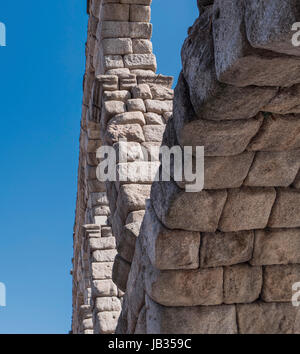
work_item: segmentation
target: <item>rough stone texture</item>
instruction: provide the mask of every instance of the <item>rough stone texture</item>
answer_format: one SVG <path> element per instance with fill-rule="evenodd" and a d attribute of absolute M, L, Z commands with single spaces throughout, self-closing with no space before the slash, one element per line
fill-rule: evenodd
<path fill-rule="evenodd" d="M 254 231 L 242 231 L 235 233 L 231 232 L 225 233 L 220 232 L 212 233 L 203 233 L 201 237 L 200 260 L 202 268 L 212 267 L 227 266 L 249 261 L 252 257 L 254 237 Z"/>
<path fill-rule="evenodd" d="M 228 191 L 228 196 L 219 225 L 220 230 L 226 232 L 257 229 L 262 229 L 267 226 L 272 207 L 276 197 L 276 193 L 274 188 L 267 188 L 263 189 L 257 188 L 243 188 L 241 189 L 233 189 Z"/>
<path fill-rule="evenodd" d="M 264 282 L 262 292 L 262 299 L 266 302 L 291 302 L 293 293 L 292 288 L 294 283 L 299 282 L 300 274 L 300 265 L 293 264 L 295 265 L 282 265 L 266 266 L 264 269 Z"/>
<path fill-rule="evenodd" d="M 300 317 L 299 308 L 291 306 L 293 304 L 283 303 L 265 303 L 260 301 L 252 304 L 237 305 L 237 315 L 240 333 L 243 334 L 299 334 Z"/>
<path fill-rule="evenodd" d="M 261 291 L 262 285 L 262 267 L 253 267 L 246 264 L 242 264 L 224 268 L 224 301 L 226 304 L 243 303 L 249 303 L 253 302 L 258 299 Z"/>
<path fill-rule="evenodd" d="M 236 317 L 235 306 L 230 305 L 214 306 L 180 307 L 165 307 L 157 304 L 148 297 L 146 297 L 147 323 L 147 333 L 152 334 L 233 334 L 237 333 Z"/>
<path fill-rule="evenodd" d="M 88 0 L 88 11 L 90 16 L 86 49 L 87 56 L 82 111 L 76 216 L 74 231 L 73 286 L 73 333 L 227 333 L 300 333 L 300 311 L 289 303 L 293 294 L 292 285 L 299 280 L 299 251 L 300 127 L 299 123 L 300 105 L 300 49 L 291 45 L 292 25 L 300 16 L 300 6 L 297 0 L 252 0 L 246 1 L 198 0 L 199 17 L 190 29 L 182 50 L 182 69 L 174 95 L 171 77 L 156 74 L 156 59 L 152 52 L 150 14 L 151 0 Z M 167 146 L 204 146 L 204 189 L 196 193 L 187 191 L 189 181 L 175 181 L 174 166 L 171 170 L 171 181 L 156 181 L 151 188 L 152 176 L 146 172 L 152 166 L 158 167 L 160 143 Z M 128 172 L 128 179 L 104 183 L 97 180 L 97 149 L 103 145 L 114 146 L 116 153 L 128 153 L 128 162 L 117 157 L 118 173 Z M 145 157 L 151 157 L 153 162 L 147 162 Z M 162 167 L 156 177 L 166 170 Z M 118 140 L 127 137 L 128 143 Z"/>

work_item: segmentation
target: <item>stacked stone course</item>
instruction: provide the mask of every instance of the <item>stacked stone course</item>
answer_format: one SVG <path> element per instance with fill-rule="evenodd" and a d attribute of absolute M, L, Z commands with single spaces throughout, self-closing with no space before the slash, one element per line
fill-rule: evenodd
<path fill-rule="evenodd" d="M 154 182 L 137 243 L 118 329 L 118 333 L 295 333 L 300 333 L 300 309 L 292 305 L 293 284 L 300 281 L 299 245 L 300 235 L 300 206 L 299 173 L 300 164 L 299 95 L 300 49 L 292 46 L 292 24 L 300 19 L 300 6 L 296 0 L 260 1 L 256 0 L 198 1 L 200 16 L 191 28 L 182 50 L 182 70 L 175 92 L 173 116 L 168 121 L 163 141 L 166 146 L 205 146 L 205 175 L 204 190 L 198 193 L 185 192 L 186 182 Z M 136 301 L 142 310 L 138 313 Z"/>
<path fill-rule="evenodd" d="M 300 51 L 291 45 L 291 25 L 300 20 L 300 6 L 298 0 L 227 0 L 197 0 L 200 17 L 190 29 L 182 50 L 182 69 L 175 92 L 173 112 L 172 78 L 156 74 L 156 60 L 151 46 L 150 0 L 89 0 L 88 4 L 89 24 L 84 92 L 76 217 L 74 235 L 73 285 L 73 333 L 223 333 L 300 333 L 300 311 L 292 305 L 292 285 L 300 280 L 300 127 L 299 123 Z M 158 148 L 161 144 L 169 146 L 205 146 L 204 191 L 189 194 L 185 189 L 187 181 L 153 182 L 148 167 L 159 168 Z M 113 146 L 118 153 L 128 152 L 128 162 L 117 161 L 118 176 L 127 173 L 128 180 L 102 183 L 96 180 L 97 148 L 104 145 Z M 152 162 L 145 159 L 150 153 Z"/>
<path fill-rule="evenodd" d="M 154 74 L 157 66 L 155 57 L 152 52 L 150 14 L 150 0 L 90 0 L 88 4 L 89 23 L 86 50 L 86 71 L 84 79 L 84 92 L 80 144 L 80 155 L 78 179 L 78 191 L 74 237 L 73 282 L 73 333 L 114 333 L 120 312 L 123 294 L 125 290 L 135 247 L 135 243 L 144 214 L 145 201 L 150 195 L 150 186 L 159 164 L 158 149 L 161 143 L 165 125 L 172 113 L 173 98 L 172 77 Z M 100 161 L 97 157 L 98 148 L 105 145 L 114 147 L 117 153 L 128 151 L 128 163 L 117 161 L 117 175 L 127 174 L 129 180 L 103 183 L 97 180 L 97 166 Z"/>

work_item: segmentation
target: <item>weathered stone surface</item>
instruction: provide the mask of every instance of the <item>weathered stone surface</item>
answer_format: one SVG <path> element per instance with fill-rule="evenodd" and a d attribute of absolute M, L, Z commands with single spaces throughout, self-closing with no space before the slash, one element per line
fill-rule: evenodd
<path fill-rule="evenodd" d="M 147 320 L 147 333 L 150 334 L 229 334 L 237 334 L 236 315 L 235 306 L 231 305 L 213 306 L 181 307 L 167 307 L 161 306 L 153 301 L 147 296 L 146 298 Z"/>
<path fill-rule="evenodd" d="M 300 276 L 300 265 L 280 265 L 266 266 L 264 269 L 264 280 L 262 292 L 262 299 L 266 302 L 291 302 L 292 300 L 293 292 L 292 287 L 294 283 L 299 282 Z"/>
<path fill-rule="evenodd" d="M 122 138 L 126 138 L 130 143 L 132 141 L 137 142 L 142 142 L 144 141 L 144 137 L 142 128 L 141 128 L 140 124 L 126 124 L 122 125 L 116 124 L 109 124 L 106 134 L 106 141 L 111 144 L 113 144 L 117 142 Z"/>
<path fill-rule="evenodd" d="M 108 70 L 123 68 L 124 66 L 124 64 L 123 57 L 119 55 L 106 55 L 104 57 L 102 65 L 103 65 L 103 70 L 106 72 Z"/>
<path fill-rule="evenodd" d="M 225 233 L 218 232 L 214 233 L 203 233 L 201 237 L 200 262 L 202 268 L 224 266 L 228 266 L 249 261 L 252 257 L 254 237 L 254 231 L 241 231 L 243 232 L 231 233 L 233 232 Z"/>
<path fill-rule="evenodd" d="M 300 263 L 300 229 L 271 229 L 267 230 L 255 230 L 255 237 L 253 257 L 251 261 L 251 265 L 272 265 L 281 264 Z"/>
<path fill-rule="evenodd" d="M 117 165 L 117 179 L 120 180 L 120 184 L 127 183 L 138 183 L 142 184 L 145 183 L 149 184 L 153 182 L 158 171 L 160 163 L 158 162 L 135 161 L 137 162 L 121 163 Z"/>
<path fill-rule="evenodd" d="M 225 85 L 218 81 L 216 74 L 216 70 L 214 60 L 214 49 L 213 36 L 210 29 L 211 25 L 211 18 L 214 16 L 210 8 L 195 23 L 188 38 L 185 41 L 182 51 L 183 75 L 185 79 L 180 78 L 178 84 L 178 90 L 181 91 L 185 80 L 188 85 L 188 89 L 192 105 L 199 119 L 224 120 L 245 119 L 255 116 L 259 111 L 260 107 L 265 105 L 276 95 L 276 88 L 262 88 L 253 86 L 241 88 L 230 85 Z M 182 119 L 187 119 L 187 117 L 182 117 Z"/>
<path fill-rule="evenodd" d="M 163 137 L 164 129 L 165 131 L 165 126 L 163 125 L 145 125 L 143 128 L 143 132 L 145 137 L 145 141 L 148 142 L 161 142 Z"/>
<path fill-rule="evenodd" d="M 161 100 L 145 100 L 145 104 L 146 106 L 147 112 L 153 112 L 158 114 L 162 114 L 165 112 L 169 112 L 173 110 L 173 101 L 171 100 L 159 101 Z"/>
<path fill-rule="evenodd" d="M 130 92 L 126 90 L 121 90 L 123 91 L 104 91 L 103 95 L 103 99 L 106 101 L 121 101 L 126 102 L 129 98 L 130 100 L 131 96 Z"/>
<path fill-rule="evenodd" d="M 177 131 L 177 136 L 181 146 L 204 146 L 205 150 L 205 156 L 228 156 L 237 155 L 243 153 L 247 147 L 251 139 L 255 136 L 259 129 L 262 121 L 261 117 L 254 119 L 216 122 L 214 121 L 202 120 L 194 121 L 184 126 L 181 130 Z"/>
<path fill-rule="evenodd" d="M 125 22 L 109 21 L 105 21 L 102 25 L 101 38 L 133 38 L 150 39 L 152 34 L 152 25 L 148 23 L 140 22 Z"/>
<path fill-rule="evenodd" d="M 263 124 L 257 135 L 252 141 L 248 148 L 249 150 L 256 151 L 278 151 L 298 149 L 300 148 L 300 122 L 299 115 L 290 115 L 286 116 L 274 115 L 267 115 L 264 119 Z"/>
<path fill-rule="evenodd" d="M 174 97 L 174 91 L 171 89 L 160 85 L 150 84 L 150 86 L 152 97 L 155 100 L 172 100 Z"/>
<path fill-rule="evenodd" d="M 115 124 L 119 125 L 130 124 L 138 124 L 143 125 L 145 124 L 145 120 L 143 115 L 142 112 L 136 111 L 131 111 L 121 114 L 119 114 L 115 116 L 111 119 L 109 124 Z M 131 101 L 136 101 L 134 100 L 128 100 Z"/>
<path fill-rule="evenodd" d="M 122 185 L 119 192 L 117 204 L 117 207 L 121 214 L 125 222 L 127 216 L 130 212 L 145 209 L 145 199 L 149 198 L 151 186 L 147 185 L 139 184 L 130 184 L 126 185 Z"/>
<path fill-rule="evenodd" d="M 140 69 L 151 70 L 155 72 L 157 68 L 157 64 L 155 55 L 153 54 L 129 54 L 124 56 L 124 66 L 130 69 Z"/>
<path fill-rule="evenodd" d="M 136 326 L 134 333 L 135 334 L 145 334 L 147 333 L 146 316 L 146 307 L 144 306 L 141 311 L 138 318 Z"/>
<path fill-rule="evenodd" d="M 300 113 L 300 105 L 299 101 L 300 95 L 300 84 L 291 87 L 285 88 L 281 88 L 277 94 L 267 105 L 262 108 L 262 111 L 275 113 L 279 114 Z"/>
<path fill-rule="evenodd" d="M 142 85 L 138 85 L 132 88 L 132 90 L 131 90 L 133 98 L 137 99 L 141 99 L 145 100 L 148 99 L 152 99 L 152 96 L 150 88 L 147 84 L 140 84 Z"/>
<path fill-rule="evenodd" d="M 148 40 L 144 39 L 133 39 L 132 41 L 133 49 L 133 53 L 138 54 L 148 54 L 152 53 L 152 42 Z"/>
<path fill-rule="evenodd" d="M 282 56 L 273 52 L 267 52 L 252 48 L 247 40 L 244 19 L 246 18 L 244 4 L 238 0 L 234 0 L 227 4 L 221 0 L 214 1 L 214 8 L 219 15 L 214 17 L 213 24 L 216 67 L 217 75 L 219 81 L 234 85 L 243 87 L 252 85 L 259 86 L 280 86 L 287 87 L 300 82 L 300 73 L 299 75 L 300 62 L 299 58 Z M 248 37 L 251 32 L 257 38 L 262 38 L 265 34 L 260 34 L 259 28 L 252 27 L 251 22 L 255 25 L 256 21 L 252 22 L 256 15 L 259 11 L 259 7 L 250 10 L 251 6 L 258 1 L 254 0 L 247 5 Z M 269 16 L 268 21 L 264 26 L 271 28 L 270 23 L 276 24 L 279 18 L 278 15 L 281 11 L 277 5 L 281 2 L 272 3 L 274 11 L 268 13 Z M 267 38 L 264 46 L 272 45 Z M 263 11 L 260 11 L 259 18 Z M 255 38 L 251 35 L 251 39 Z M 276 32 L 271 35 L 275 35 Z"/>
<path fill-rule="evenodd" d="M 94 280 L 92 283 L 92 293 L 93 297 L 106 297 L 117 296 L 118 294 L 117 288 L 115 284 L 111 281 L 113 280 Z"/>
<path fill-rule="evenodd" d="M 130 38 L 111 38 L 109 39 L 103 39 L 102 42 L 103 54 L 106 55 L 120 55 L 129 54 L 133 52 L 132 46 L 132 42 Z"/>
<path fill-rule="evenodd" d="M 97 262 L 93 262 L 92 265 L 91 269 L 92 271 L 92 279 L 98 280 L 111 279 L 111 278 L 113 263 L 107 262 L 101 263 Z"/>
<path fill-rule="evenodd" d="M 89 239 L 89 247 L 91 251 L 100 250 L 104 250 L 115 249 L 115 238 L 113 237 L 106 237 L 102 238 L 93 238 Z"/>
<path fill-rule="evenodd" d="M 113 334 L 115 331 L 120 313 L 119 311 L 113 311 L 108 312 L 100 312 L 96 315 L 95 328 L 95 332 L 101 334 Z"/>
<path fill-rule="evenodd" d="M 102 9 L 101 15 L 101 19 L 104 21 L 129 21 L 130 6 L 125 4 L 111 3 L 107 4 L 103 4 Z"/>
<path fill-rule="evenodd" d="M 140 230 L 150 261 L 154 267 L 161 270 L 184 269 L 197 269 L 199 266 L 200 233 L 180 230 L 168 230 L 159 221 L 150 203 L 148 203 L 145 216 Z"/>
<path fill-rule="evenodd" d="M 150 6 L 138 5 L 131 5 L 130 10 L 130 21 L 133 22 L 149 22 L 150 20 L 151 14 L 151 10 Z"/>
<path fill-rule="evenodd" d="M 128 278 L 128 275 L 130 271 L 130 264 L 123 259 L 118 255 L 117 255 L 114 262 L 113 267 L 112 274 L 112 278 L 114 282 L 118 287 L 120 289 L 125 292 L 126 290 L 126 286 Z"/>
<path fill-rule="evenodd" d="M 290 186 L 293 182 L 298 172 L 300 165 L 300 150 L 292 150 L 294 151 L 271 152 L 257 152 L 255 156 L 254 162 L 244 183 L 246 186 L 263 187 L 272 187 L 270 186 L 286 187 Z"/>
<path fill-rule="evenodd" d="M 97 312 L 114 311 L 120 311 L 121 309 L 121 304 L 120 300 L 116 297 L 100 297 L 95 299 L 95 309 Z"/>
<path fill-rule="evenodd" d="M 120 114 L 126 111 L 126 105 L 123 103 L 125 102 L 117 101 L 106 101 L 104 104 L 103 109 L 104 107 L 104 117 L 105 121 L 107 121 L 114 116 L 118 114 Z"/>
<path fill-rule="evenodd" d="M 246 264 L 242 264 L 224 268 L 224 301 L 226 304 L 243 303 L 249 303 L 253 302 L 258 299 L 261 291 L 263 279 L 262 276 L 262 267 L 253 267 Z"/>
<path fill-rule="evenodd" d="M 126 161 L 129 162 L 141 161 L 144 159 L 144 155 L 140 144 L 136 142 L 133 142 L 121 141 L 119 142 L 114 144 L 114 148 L 116 152 L 117 156 L 116 163 L 121 163 Z"/>
<path fill-rule="evenodd" d="M 118 252 L 114 249 L 110 250 L 97 250 L 93 252 L 93 262 L 113 262 L 117 253 Z"/>
<path fill-rule="evenodd" d="M 250 0 L 245 3 L 245 22 L 247 37 L 252 47 L 270 50 L 276 52 L 292 55 L 300 56 L 300 49 L 292 45 L 291 38 L 295 32 L 292 29 L 292 25 L 298 21 L 300 16 L 300 8 L 297 0 L 291 0 L 285 1 L 275 0 L 271 2 L 267 1 Z"/>
<path fill-rule="evenodd" d="M 127 101 L 127 106 L 128 112 L 133 112 L 137 111 L 145 113 L 146 111 L 145 105 L 143 100 L 141 99 L 131 99 Z"/>
<path fill-rule="evenodd" d="M 152 112 L 148 112 L 150 113 L 145 113 L 145 118 L 147 126 L 148 125 L 164 125 L 165 123 L 163 118 L 162 117 L 162 116 Z"/>
<path fill-rule="evenodd" d="M 299 308 L 291 306 L 293 304 L 277 303 L 273 303 L 255 302 L 257 303 L 249 304 L 237 305 L 237 315 L 240 333 L 245 334 L 299 334 L 300 316 Z"/>
<path fill-rule="evenodd" d="M 182 229 L 192 231 L 215 232 L 218 226 L 218 222 L 222 212 L 227 196 L 226 190 L 212 191 L 204 191 L 197 193 L 187 193 L 179 189 L 179 187 L 173 182 L 154 182 L 152 186 L 151 198 L 155 212 L 161 222 L 169 229 Z"/>
<path fill-rule="evenodd" d="M 204 189 L 213 189 L 232 188 L 236 188 L 241 187 L 247 175 L 254 158 L 254 154 L 246 152 L 239 155 L 234 156 L 218 157 L 206 157 L 204 164 Z"/>
<path fill-rule="evenodd" d="M 299 189 L 300 189 L 300 169 L 297 175 L 293 184 L 293 187 Z"/>
<path fill-rule="evenodd" d="M 276 193 L 274 188 L 248 188 L 246 187 L 241 189 L 232 189 L 228 190 L 228 196 L 219 225 L 219 230 L 226 232 L 257 229 L 262 229 L 267 226 L 272 207 L 276 197 Z"/>
<path fill-rule="evenodd" d="M 215 305 L 223 303 L 223 268 L 213 268 L 193 270 L 169 270 L 161 271 L 149 265 L 146 266 L 145 283 L 145 289 L 147 293 L 153 300 L 162 305 L 167 306 L 186 306 L 209 305 Z"/>
<path fill-rule="evenodd" d="M 291 228 L 300 226 L 300 191 L 296 189 L 292 189 L 288 188 L 286 189 L 279 188 L 277 191 L 277 196 L 269 221 L 268 226 L 276 228 Z"/>

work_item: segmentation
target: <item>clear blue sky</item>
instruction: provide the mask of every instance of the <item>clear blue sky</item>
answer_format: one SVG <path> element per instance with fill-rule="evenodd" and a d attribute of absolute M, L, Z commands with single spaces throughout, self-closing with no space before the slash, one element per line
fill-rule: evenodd
<path fill-rule="evenodd" d="M 0 47 L 0 114 L 1 118 L 0 141 L 0 281 L 7 285 L 7 308 L 0 308 L 0 333 L 68 333 L 71 323 L 71 281 L 72 233 L 75 207 L 79 130 L 82 94 L 82 79 L 84 72 L 84 47 L 87 25 L 86 0 L 18 0 L 0 2 L 0 22 L 5 23 L 7 30 L 7 47 Z M 158 61 L 158 73 L 178 76 L 180 69 L 180 50 L 188 28 L 197 16 L 196 0 L 153 0 L 152 11 L 152 22 L 154 26 L 153 42 Z"/>

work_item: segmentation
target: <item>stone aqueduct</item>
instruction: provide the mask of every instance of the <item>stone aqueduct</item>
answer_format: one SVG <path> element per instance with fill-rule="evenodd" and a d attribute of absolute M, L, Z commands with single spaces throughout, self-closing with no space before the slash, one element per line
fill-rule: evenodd
<path fill-rule="evenodd" d="M 78 174 L 78 190 L 74 236 L 72 333 L 164 333 L 300 333 L 300 311 L 291 302 L 293 284 L 300 280 L 300 48 L 292 45 L 291 25 L 300 20 L 300 2 L 296 0 L 198 0 L 199 16 L 189 31 L 182 50 L 182 69 L 174 95 L 171 77 L 156 74 L 156 59 L 152 52 L 150 14 L 151 0 L 89 0 L 87 8 L 89 17 L 80 141 L 80 156 Z M 137 176 L 136 171 L 152 166 L 159 168 L 159 148 L 161 144 L 169 146 L 205 146 L 205 189 L 197 193 L 185 192 L 185 182 L 151 182 L 151 175 Z M 118 161 L 118 170 L 128 171 L 128 182 L 100 182 L 96 175 L 98 147 L 110 145 L 120 152 L 127 150 L 129 161 L 125 164 Z M 145 154 L 151 154 L 151 162 L 146 161 Z M 119 139 L 126 138 L 127 144 Z"/>

